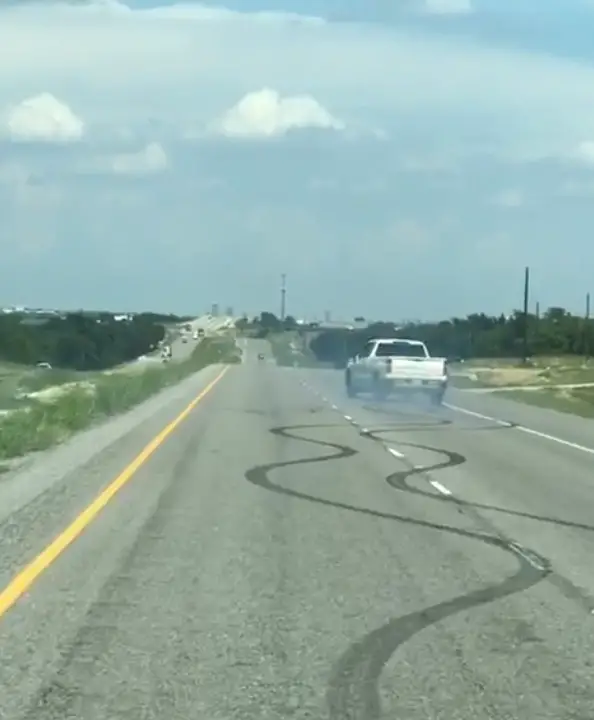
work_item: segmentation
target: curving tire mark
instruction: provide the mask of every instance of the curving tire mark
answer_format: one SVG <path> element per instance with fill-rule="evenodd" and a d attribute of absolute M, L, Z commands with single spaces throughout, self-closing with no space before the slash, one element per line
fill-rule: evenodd
<path fill-rule="evenodd" d="M 391 620 L 349 647 L 334 667 L 327 694 L 331 720 L 375 720 L 382 716 L 378 682 L 384 667 L 398 648 L 422 630 L 460 612 L 484 605 L 520 592 L 527 590 L 542 580 L 548 572 L 547 568 L 540 569 L 518 554 L 514 554 L 520 565 L 517 571 L 502 582 L 458 596 L 454 598 Z M 510 548 L 501 543 L 490 542 L 488 538 L 476 538 L 510 552 Z"/>
<path fill-rule="evenodd" d="M 334 666 L 328 686 L 327 699 L 331 720 L 375 720 L 381 716 L 381 707 L 378 682 L 385 665 L 400 646 L 420 631 L 446 618 L 466 610 L 483 605 L 526 590 L 544 579 L 550 572 L 549 562 L 537 554 L 521 547 L 497 532 L 485 534 L 422 520 L 329 500 L 275 484 L 269 477 L 271 472 L 285 467 L 337 460 L 354 456 L 358 452 L 347 445 L 305 437 L 294 433 L 299 430 L 336 427 L 336 425 L 306 425 L 273 427 L 270 431 L 273 435 L 327 448 L 334 451 L 330 454 L 256 466 L 245 472 L 246 479 L 253 484 L 266 490 L 313 503 L 425 528 L 482 542 L 513 555 L 519 566 L 514 574 L 499 582 L 389 621 L 349 647 Z M 465 457 L 452 452 L 445 460 L 422 470 L 428 473 L 465 462 Z M 373 439 L 373 430 L 366 434 Z"/>
<path fill-rule="evenodd" d="M 435 493 L 420 487 L 411 486 L 410 481 L 415 475 L 428 473 L 446 467 L 450 467 L 461 464 L 459 454 L 449 451 L 415 443 L 405 442 L 398 440 L 399 446 L 408 447 L 449 455 L 449 461 L 428 467 L 416 467 L 395 472 L 386 478 L 386 482 L 396 490 L 428 498 L 434 501 L 455 504 L 465 509 L 485 510 L 511 516 L 524 518 L 559 526 L 594 532 L 594 525 L 590 524 L 567 520 L 561 518 L 505 508 L 497 505 L 467 501 L 452 495 L 448 496 Z M 361 435 L 383 443 L 383 438 L 373 436 L 386 432 L 392 432 L 394 428 L 367 431 Z"/>
<path fill-rule="evenodd" d="M 524 518 L 552 525 L 590 532 L 594 532 L 594 525 L 565 519 L 474 502 L 467 501 L 453 495 L 448 496 L 434 493 L 421 487 L 411 486 L 410 481 L 415 475 L 430 474 L 436 470 L 460 464 L 460 455 L 441 448 L 398 440 L 399 446 L 412 447 L 449 456 L 447 461 L 430 466 L 418 467 L 414 466 L 396 471 L 387 477 L 386 481 L 393 489 L 425 497 L 436 502 L 445 502 L 455 505 L 460 513 L 464 513 L 472 518 L 477 525 L 485 529 L 487 533 L 501 534 L 496 525 L 480 513 L 481 509 L 512 517 Z M 557 570 L 551 567 L 546 579 L 568 599 L 575 603 L 590 616 L 594 614 L 594 596 Z M 384 444 L 383 434 L 394 432 L 395 427 L 373 428 L 360 433 L 363 437 Z M 489 429 L 485 426 L 479 429 Z"/>

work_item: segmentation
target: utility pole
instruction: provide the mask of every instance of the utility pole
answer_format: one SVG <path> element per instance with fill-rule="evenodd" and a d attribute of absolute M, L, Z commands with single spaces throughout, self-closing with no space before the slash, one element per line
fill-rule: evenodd
<path fill-rule="evenodd" d="M 540 304 L 537 300 L 536 304 L 536 308 L 535 311 L 536 319 L 539 320 L 540 318 Z"/>
<path fill-rule="evenodd" d="M 584 351 L 586 362 L 590 360 L 590 294 L 589 291 L 586 295 L 586 308 L 585 312 L 584 333 Z"/>
<path fill-rule="evenodd" d="M 523 361 L 526 365 L 528 358 L 528 313 L 529 293 L 530 271 L 527 265 L 525 269 L 524 292 L 523 324 Z"/>
<path fill-rule="evenodd" d="M 281 295 L 280 314 L 280 318 L 283 323 L 285 319 L 286 299 L 286 274 L 283 273 L 281 276 Z"/>

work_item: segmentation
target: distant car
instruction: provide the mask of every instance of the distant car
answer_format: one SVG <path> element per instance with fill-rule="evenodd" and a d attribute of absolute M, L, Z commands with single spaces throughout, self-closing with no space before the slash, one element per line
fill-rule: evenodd
<path fill-rule="evenodd" d="M 52 367 L 50 363 L 46 362 L 38 362 L 36 366 L 37 368 L 42 369 L 52 369 Z"/>
<path fill-rule="evenodd" d="M 186 336 L 183 336 L 182 339 L 182 343 L 187 343 L 187 341 L 188 341 Z"/>
<path fill-rule="evenodd" d="M 264 360 L 265 357 L 263 353 L 259 353 L 258 355 L 258 359 L 261 361 Z"/>

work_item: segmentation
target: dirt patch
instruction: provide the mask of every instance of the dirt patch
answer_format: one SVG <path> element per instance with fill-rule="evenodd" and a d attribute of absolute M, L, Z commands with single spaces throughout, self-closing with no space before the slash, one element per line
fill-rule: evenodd
<path fill-rule="evenodd" d="M 579 398 L 575 396 L 574 392 L 569 388 L 562 388 L 554 391 L 554 395 L 560 399 L 567 401 L 571 401 L 575 402 L 579 401 Z"/>
<path fill-rule="evenodd" d="M 495 387 L 500 387 L 509 385 L 516 386 L 540 384 L 547 380 L 543 375 L 542 369 L 538 368 L 503 368 L 485 368 L 475 372 L 480 382 Z"/>
<path fill-rule="evenodd" d="M 95 393 L 96 389 L 94 384 L 89 382 L 74 382 L 70 383 L 66 383 L 58 386 L 52 386 L 39 391 L 25 394 L 25 397 L 42 402 L 51 402 L 63 394 L 76 388 L 91 393 Z"/>

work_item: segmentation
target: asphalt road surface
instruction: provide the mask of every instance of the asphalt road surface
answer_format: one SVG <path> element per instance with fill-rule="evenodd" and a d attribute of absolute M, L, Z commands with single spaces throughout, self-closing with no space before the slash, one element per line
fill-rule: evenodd
<path fill-rule="evenodd" d="M 271 719 L 394 720 L 591 720 L 594 715 L 594 572 L 594 456 L 583 437 L 594 425 L 494 399 L 452 392 L 444 409 L 345 398 L 340 372 L 280 368 L 257 360 L 259 344 L 249 343 L 243 364 L 231 367 L 80 534 L 58 557 L 54 546 L 14 584 L 10 580 L 63 530 L 219 370 L 214 367 L 187 382 L 175 397 L 90 459 L 60 475 L 56 466 L 0 481 L 0 584 L 9 588 L 0 594 L 0 718 L 8 720 Z"/>

